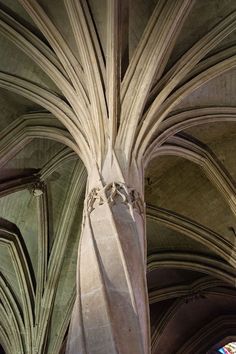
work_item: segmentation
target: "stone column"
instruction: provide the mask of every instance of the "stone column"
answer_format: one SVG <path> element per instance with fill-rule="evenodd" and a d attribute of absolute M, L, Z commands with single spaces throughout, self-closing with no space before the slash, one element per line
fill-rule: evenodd
<path fill-rule="evenodd" d="M 149 318 L 146 279 L 146 252 L 145 229 L 145 218 L 143 198 L 136 190 L 124 183 L 112 182 L 98 188 L 94 188 L 88 192 L 85 201 L 83 227 L 78 255 L 77 282 L 77 296 L 73 312 L 67 345 L 66 354 L 150 354 L 149 335 Z"/>

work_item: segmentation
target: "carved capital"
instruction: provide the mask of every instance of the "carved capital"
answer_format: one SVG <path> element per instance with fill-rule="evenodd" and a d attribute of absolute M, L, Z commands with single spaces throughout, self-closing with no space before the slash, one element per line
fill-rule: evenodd
<path fill-rule="evenodd" d="M 128 187 L 125 183 L 117 182 L 113 182 L 106 185 L 102 188 L 95 188 L 91 190 L 86 199 L 88 213 L 90 213 L 96 208 L 94 207 L 102 205 L 107 202 L 109 205 L 119 204 L 117 203 L 122 203 L 126 204 L 129 208 L 133 210 L 137 210 L 140 214 L 144 214 L 144 203 L 140 195 L 134 188 Z"/>

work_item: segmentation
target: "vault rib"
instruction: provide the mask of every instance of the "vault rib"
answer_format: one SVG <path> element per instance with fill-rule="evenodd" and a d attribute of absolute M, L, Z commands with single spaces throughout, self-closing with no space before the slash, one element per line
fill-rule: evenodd
<path fill-rule="evenodd" d="M 210 229 L 194 221 L 175 212 L 165 209 L 151 206 L 147 206 L 147 218 L 151 220 L 157 221 L 172 229 L 173 229 L 199 242 L 208 246 L 209 248 L 228 262 L 232 262 L 232 265 L 235 266 L 235 257 L 232 257 L 232 247 L 231 243 L 224 239 L 222 235 L 218 234 Z"/>
<path fill-rule="evenodd" d="M 203 170 L 208 178 L 218 190 L 226 201 L 235 216 L 236 216 L 236 190 L 235 185 L 229 173 L 226 169 L 225 166 L 221 166 L 214 155 L 208 147 L 206 150 L 206 147 L 195 139 L 194 141 L 191 141 L 189 136 L 185 135 L 183 136 L 176 136 L 169 138 L 163 146 L 156 150 L 156 153 L 152 156 L 155 157 L 162 155 L 173 155 L 182 157 L 191 161 L 199 165 Z"/>
<path fill-rule="evenodd" d="M 157 4 L 139 44 L 136 52 L 130 63 L 123 81 L 121 95 L 122 106 L 121 119 L 121 125 L 118 134 L 117 146 L 125 146 L 125 152 L 129 160 L 132 145 L 133 145 L 137 127 L 142 115 L 144 106 L 159 66 L 163 61 L 177 29 L 183 25 L 185 19 L 185 15 L 194 3 L 190 0 L 180 1 L 173 1 L 159 1 Z"/>
<path fill-rule="evenodd" d="M 231 69 L 236 66 L 236 55 L 232 55 L 232 56 L 214 65 L 213 65 L 194 77 L 186 83 L 181 86 L 168 97 L 162 105 L 151 106 L 151 110 L 146 113 L 142 122 L 140 125 L 140 129 L 138 135 L 134 148 L 134 155 L 138 156 L 138 160 L 142 159 L 143 155 L 151 142 L 154 135 L 157 134 L 161 123 L 173 109 L 174 107 L 195 90 L 214 78 Z"/>
<path fill-rule="evenodd" d="M 152 105 L 155 106 L 157 102 L 159 106 L 168 96 L 173 90 L 194 68 L 199 62 L 202 59 L 226 37 L 236 29 L 236 12 L 233 12 L 223 20 L 208 33 L 193 45 L 177 62 L 164 76 L 154 87 L 151 92 L 149 98 L 150 100 L 155 99 Z M 162 89 L 159 93 L 159 87 L 162 87 Z"/>
<path fill-rule="evenodd" d="M 78 122 L 76 116 L 72 110 L 64 100 L 63 100 L 55 94 L 39 86 L 28 81 L 14 76 L 9 74 L 0 73 L 0 87 L 16 93 L 21 95 L 38 104 L 42 106 L 48 110 L 58 118 L 62 123 L 69 131 L 76 141 L 78 146 L 80 147 L 81 157 L 87 167 L 90 165 L 89 158 L 91 155 L 88 144 L 77 124 Z"/>
<path fill-rule="evenodd" d="M 54 25 L 37 1 L 33 0 L 18 0 L 19 2 L 25 9 L 29 15 L 33 20 L 39 29 L 45 37 L 55 52 L 58 59 L 60 61 L 68 75 L 75 89 L 79 92 L 83 91 L 83 82 L 81 82 L 81 77 L 83 77 L 83 70 L 80 64 L 71 51 L 67 44 L 58 30 Z"/>
<path fill-rule="evenodd" d="M 89 138 L 93 144 L 92 149 L 93 154 L 99 166 L 101 166 L 102 158 L 105 148 L 105 135 L 107 123 L 107 113 L 103 83 L 101 63 L 99 59 L 101 56 L 95 35 L 91 18 L 90 17 L 86 1 L 65 0 L 65 2 L 67 11 L 77 45 L 78 49 L 81 54 L 82 63 L 86 79 L 88 83 L 87 87 L 90 101 L 91 102 L 90 109 L 90 115 L 86 124 L 89 124 L 90 130 Z"/>

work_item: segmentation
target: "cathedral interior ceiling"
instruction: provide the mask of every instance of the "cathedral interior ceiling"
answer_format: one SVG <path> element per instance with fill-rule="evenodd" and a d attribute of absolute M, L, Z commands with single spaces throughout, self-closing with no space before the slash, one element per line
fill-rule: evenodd
<path fill-rule="evenodd" d="M 167 38 L 166 29 L 170 31 L 172 18 L 158 21 L 154 11 L 163 0 L 130 0 L 129 8 L 124 0 L 119 27 L 123 43 L 120 53 L 122 59 L 121 76 L 121 96 L 124 101 L 124 111 L 130 105 L 125 93 L 135 91 L 137 101 L 142 93 L 127 85 L 133 77 L 141 89 L 140 80 L 147 80 L 148 93 L 142 111 L 133 145 L 127 146 L 145 167 L 145 191 L 147 234 L 147 276 L 148 280 L 153 354 L 160 352 L 164 354 L 175 352 L 181 354 L 201 353 L 213 346 L 215 341 L 231 335 L 236 328 L 236 293 L 235 289 L 236 261 L 236 162 L 236 0 L 208 0 L 184 1 L 186 8 L 171 38 Z M 66 336 L 75 297 L 75 278 L 77 251 L 81 228 L 83 205 L 89 160 L 85 158 L 88 136 L 72 134 L 75 127 L 79 131 L 90 104 L 94 99 L 92 86 L 96 80 L 96 70 L 90 70 L 91 63 L 95 62 L 104 81 L 97 89 L 106 91 L 106 72 L 111 69 L 106 61 L 109 44 L 107 25 L 110 11 L 106 0 L 84 0 L 79 2 L 89 5 L 88 13 L 82 13 L 91 32 L 80 38 L 74 27 L 75 17 L 72 10 L 76 0 L 0 0 L 0 252 L 0 344 L 8 354 L 25 353 L 25 348 L 36 345 L 40 353 L 46 342 L 46 354 L 58 354 Z M 147 76 L 139 77 L 134 66 L 141 63 L 151 66 Z M 151 24 L 160 44 L 162 37 L 168 42 L 163 48 L 153 41 L 145 42 L 145 34 L 153 39 Z M 167 1 L 170 10 L 174 12 L 174 4 L 180 1 Z M 79 111 L 81 116 L 77 125 L 75 118 Z M 209 348 L 205 347 L 207 337 Z M 87 133 L 91 127 L 88 122 Z"/>

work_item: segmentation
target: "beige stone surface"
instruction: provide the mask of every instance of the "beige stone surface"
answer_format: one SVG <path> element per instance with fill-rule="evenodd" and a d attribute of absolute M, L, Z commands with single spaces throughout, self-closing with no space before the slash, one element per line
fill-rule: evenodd
<path fill-rule="evenodd" d="M 235 76 L 236 4 L 234 0 L 51 0 L 0 0 L 0 302 L 0 350 L 8 354 L 157 354 L 203 354 L 236 334 L 235 294 L 236 177 L 235 156 L 236 151 L 235 128 L 236 106 L 235 96 L 236 82 Z"/>

